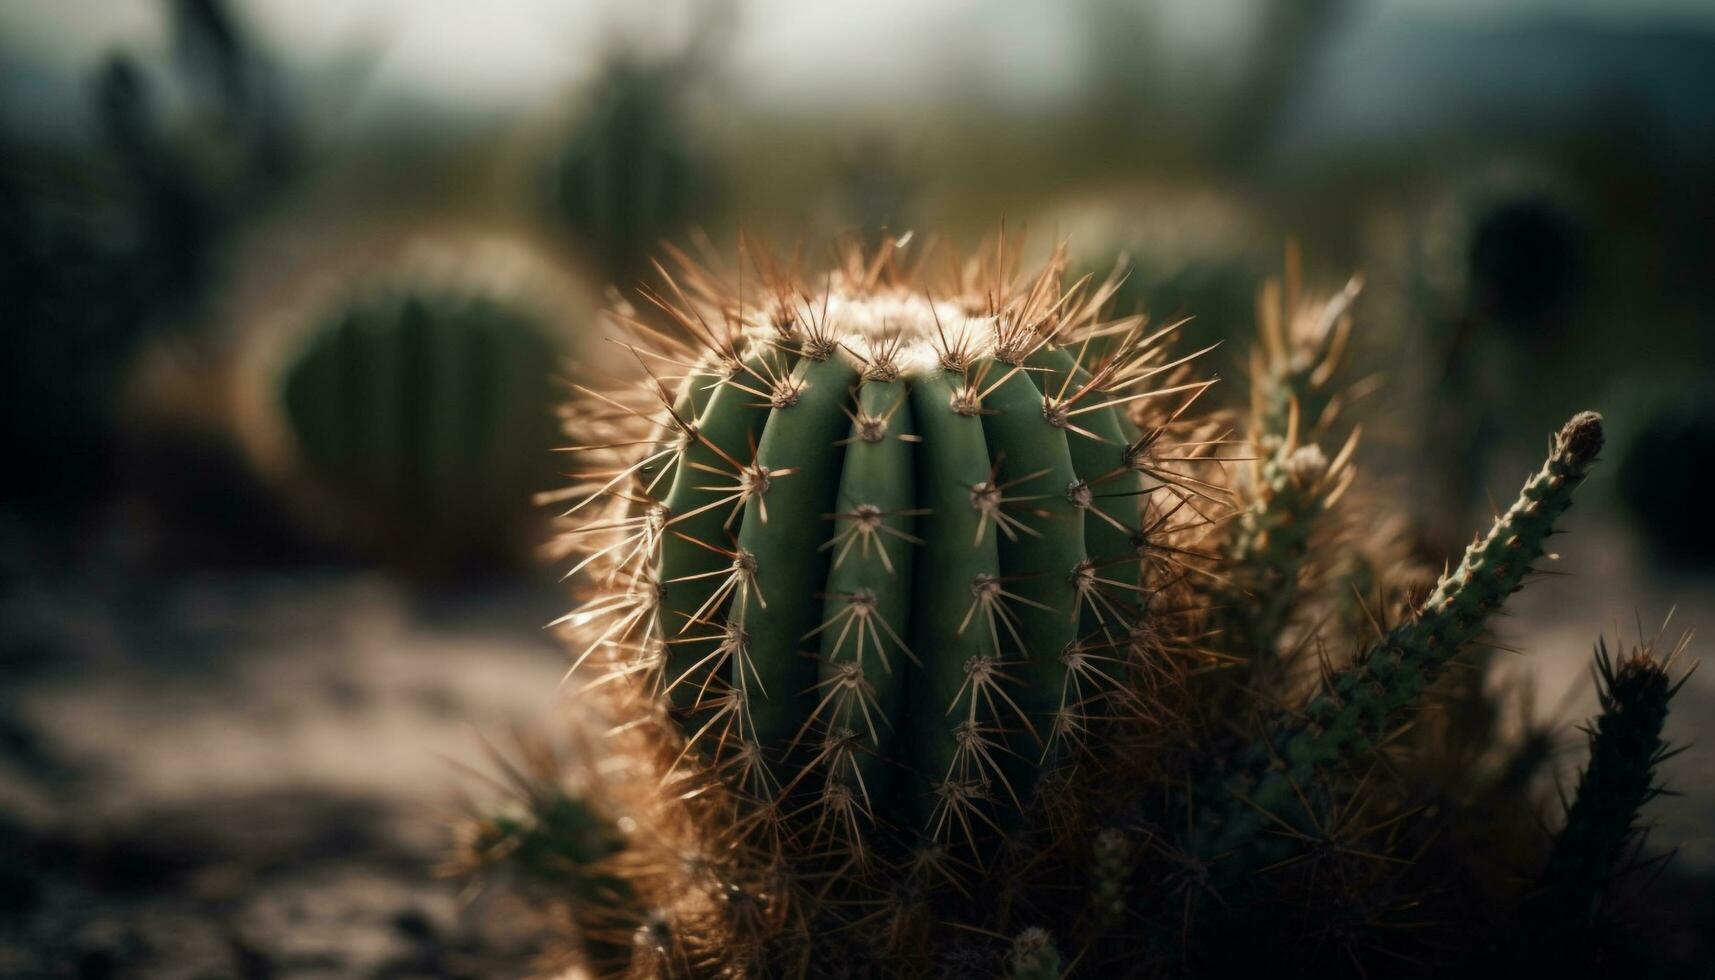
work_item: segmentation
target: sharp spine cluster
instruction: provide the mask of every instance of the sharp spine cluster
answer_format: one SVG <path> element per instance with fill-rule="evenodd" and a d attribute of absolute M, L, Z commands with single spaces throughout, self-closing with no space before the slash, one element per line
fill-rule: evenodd
<path fill-rule="evenodd" d="M 1178 368 L 1136 321 L 1107 326 L 1118 339 L 1102 357 L 1082 364 L 1072 348 L 1093 331 L 1104 288 L 1087 283 L 1064 295 L 1046 274 L 1018 293 L 950 303 L 915 293 L 884 254 L 877 263 L 848 266 L 821 297 L 774 283 L 775 306 L 766 317 L 711 325 L 697 309 L 661 303 L 705 348 L 654 356 L 687 368 L 675 392 L 657 377 L 655 415 L 671 458 L 646 484 L 664 518 L 654 567 L 633 569 L 658 593 L 659 686 L 690 732 L 686 761 L 743 768 L 743 791 L 785 812 L 802 807 L 793 797 L 818 798 L 826 811 L 817 827 L 854 844 L 881 825 L 956 847 L 980 865 L 989 831 L 1013 823 L 1033 789 L 1033 769 L 1071 756 L 1117 691 L 1126 661 L 1147 654 L 1131 641 L 1142 609 L 1137 539 L 1143 534 L 1144 476 L 1127 461 L 1144 450 L 1143 438 L 1120 408 L 1148 397 L 1195 398 L 1203 384 L 1148 387 L 1155 377 Z"/>
<path fill-rule="evenodd" d="M 1406 569 L 1395 524 L 1365 519 L 1380 535 L 1354 534 L 1353 436 L 1324 451 L 1347 390 L 1334 384 L 1356 286 L 1323 300 L 1298 295 L 1295 275 L 1269 289 L 1249 420 L 1189 414 L 1210 383 L 1167 347 L 1175 332 L 1100 317 L 1117 280 L 1063 284 L 1063 254 L 1023 276 L 1010 242 L 937 276 L 900 239 L 869 255 L 850 248 L 830 275 L 805 281 L 759 249 L 733 289 L 680 254 L 651 321 L 621 316 L 642 383 L 586 393 L 580 410 L 590 462 L 570 500 L 590 596 L 566 621 L 586 703 L 612 725 L 601 753 L 576 763 L 598 779 L 624 846 L 587 864 L 587 875 L 624 880 L 629 890 L 598 910 L 562 888 L 555 897 L 604 925 L 586 953 L 597 970 L 634 975 L 814 975 L 834 963 L 861 973 L 965 976 L 1170 975 L 1223 970 L 1250 956 L 1277 966 L 1395 962 L 1378 938 L 1444 888 L 1435 875 L 1492 862 L 1485 854 L 1421 862 L 1475 787 L 1425 816 L 1411 773 L 1366 762 L 1438 688 L 1433 680 L 1524 578 L 1602 444 L 1599 418 L 1584 412 L 1564 427 L 1518 501 L 1423 600 L 1404 608 L 1384 595 Z M 1340 610 L 1358 569 L 1379 593 L 1357 599 L 1372 635 L 1355 638 Z M 1241 948 L 1203 940 L 1235 923 L 1255 940 Z M 1485 820 L 1534 819 L 1523 807 Z"/>
<path fill-rule="evenodd" d="M 1685 645 L 1684 640 L 1661 656 L 1649 641 L 1615 659 L 1604 640 L 1597 645 L 1594 667 L 1601 712 L 1588 728 L 1589 759 L 1534 890 L 1523 907 L 1517 940 L 1512 951 L 1516 960 L 1541 958 L 1562 969 L 1575 969 L 1595 960 L 1590 932 L 1601 928 L 1600 907 L 1611 881 L 1623 871 L 1626 852 L 1640 842 L 1639 812 L 1644 805 L 1664 791 L 1656 781 L 1659 764 L 1679 753 L 1661 737 L 1671 699 L 1690 676 L 1687 670 L 1675 681 L 1671 672 Z"/>
<path fill-rule="evenodd" d="M 1600 418 L 1589 411 L 1572 418 L 1555 437 L 1543 468 L 1527 482 L 1519 498 L 1488 533 L 1469 546 L 1459 567 L 1442 578 L 1411 619 L 1389 631 L 1352 664 L 1333 675 L 1320 693 L 1270 730 L 1270 736 L 1246 747 L 1242 757 L 1220 777 L 1211 838 L 1204 843 L 1206 853 L 1227 855 L 1226 876 L 1253 871 L 1258 860 L 1280 849 L 1263 846 L 1271 825 L 1293 806 L 1295 786 L 1301 793 L 1319 773 L 1342 761 L 1367 752 L 1394 729 L 1448 662 L 1481 633 L 1487 619 L 1521 584 L 1545 550 L 1546 539 L 1603 445 Z"/>

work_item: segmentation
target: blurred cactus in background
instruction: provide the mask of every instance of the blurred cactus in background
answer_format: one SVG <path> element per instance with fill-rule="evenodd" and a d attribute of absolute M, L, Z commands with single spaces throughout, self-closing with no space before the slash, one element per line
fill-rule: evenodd
<path fill-rule="evenodd" d="M 1677 383 L 1653 377 L 1630 387 L 1637 394 L 1629 408 L 1635 413 L 1625 428 L 1617 472 L 1619 498 L 1654 550 L 1667 558 L 1690 566 L 1715 564 L 1715 531 L 1703 522 L 1683 520 L 1699 506 L 1715 466 L 1715 379 L 1700 375 Z"/>
<path fill-rule="evenodd" d="M 1124 195 L 1121 203 L 1078 203 L 1054 213 L 1055 226 L 1064 229 L 1073 248 L 1073 267 L 1078 273 L 1104 277 L 1115 271 L 1116 261 L 1125 272 L 1112 291 L 1111 310 L 1116 315 L 1147 314 L 1152 321 L 1165 324 L 1188 319 L 1184 332 L 1199 339 L 1199 346 L 1221 345 L 1214 362 L 1219 368 L 1242 366 L 1255 334 L 1257 296 L 1273 257 L 1255 246 L 1263 235 L 1258 216 L 1224 195 L 1191 189 L 1176 193 L 1163 191 Z M 1242 407 L 1246 393 L 1215 390 L 1209 397 L 1234 400 L 1233 407 Z"/>
<path fill-rule="evenodd" d="M 624 55 L 611 61 L 596 80 L 587 103 L 555 165 L 552 183 L 553 212 L 587 257 L 601 269 L 606 279 L 628 290 L 647 269 L 647 261 L 664 239 L 684 231 L 694 218 L 709 214 L 712 166 L 698 154 L 683 107 L 688 88 L 700 77 L 690 60 L 652 64 Z"/>
<path fill-rule="evenodd" d="M 133 229 L 140 260 L 157 264 L 137 272 L 166 298 L 189 298 L 207 278 L 224 236 L 240 217 L 276 193 L 292 173 L 299 157 L 291 121 L 285 117 L 273 71 L 266 59 L 247 44 L 236 21 L 221 0 L 176 0 L 170 5 L 173 48 L 179 70 L 178 88 L 187 108 L 181 120 L 162 118 L 163 93 L 127 54 L 111 56 L 96 81 L 96 108 L 104 136 L 129 184 L 137 223 Z"/>
<path fill-rule="evenodd" d="M 1639 808 L 1664 791 L 1656 782 L 1657 765 L 1677 753 L 1661 738 L 1670 700 L 1685 681 L 1669 675 L 1685 644 L 1659 654 L 1647 643 L 1614 659 L 1604 642 L 1598 644 L 1594 662 L 1601 713 L 1587 729 L 1590 756 L 1533 894 L 1526 901 L 1514 949 L 1519 960 L 1577 971 L 1600 957 L 1608 924 L 1603 906 L 1615 875 L 1624 869 L 1625 852 L 1640 843 Z"/>
<path fill-rule="evenodd" d="M 447 572 L 475 562 L 515 560 L 532 526 L 530 497 L 552 485 L 556 468 L 548 452 L 558 426 L 548 406 L 563 395 L 554 381 L 571 338 L 555 293 L 528 275 L 530 258 L 503 242 L 477 241 L 450 245 L 418 244 L 393 269 L 362 275 L 263 336 L 239 392 L 248 443 L 259 463 L 299 496 L 305 515 L 335 538 L 415 571 Z"/>
<path fill-rule="evenodd" d="M 834 180 L 845 219 L 842 225 L 855 229 L 866 248 L 878 249 L 891 231 L 910 227 L 912 210 L 920 195 L 921 174 L 907 157 L 904 147 L 885 133 L 867 133 L 859 136 L 838 155 Z"/>
<path fill-rule="evenodd" d="M 683 7 L 683 37 L 664 39 L 657 30 L 625 35 L 623 15 L 613 25 L 601 66 L 582 94 L 566 136 L 552 158 L 547 184 L 548 203 L 552 216 L 602 280 L 629 294 L 649 272 L 650 261 L 662 244 L 715 217 L 723 199 L 722 163 L 696 125 L 694 99 L 707 98 L 718 77 L 737 15 L 737 4 L 728 0 L 708 0 Z"/>
<path fill-rule="evenodd" d="M 1520 916 L 1538 922 L 1529 875 L 1555 894 L 1574 837 L 1629 832 L 1661 747 L 1632 737 L 1612 753 L 1599 738 L 1586 785 L 1608 786 L 1597 831 L 1578 803 L 1557 840 L 1537 831 L 1529 793 L 1495 796 L 1522 747 L 1488 738 L 1475 757 L 1455 739 L 1470 728 L 1408 732 L 1471 691 L 1441 680 L 1547 553 L 1544 545 L 1604 443 L 1599 416 L 1583 412 L 1564 425 L 1516 502 L 1425 595 L 1377 500 L 1363 498 L 1339 406 L 1352 392 L 1339 375 L 1356 284 L 1329 297 L 1305 293 L 1292 255 L 1285 279 L 1265 286 L 1248 422 L 1202 408 L 1201 352 L 1177 353 L 1176 329 L 1106 315 L 1120 277 L 1068 280 L 1063 249 L 1030 274 L 1005 239 L 962 264 L 911 251 L 903 239 L 846 249 L 832 272 L 804 277 L 759 250 L 726 276 L 684 263 L 658 300 L 676 323 L 671 332 L 621 316 L 642 370 L 631 382 L 585 394 L 576 413 L 583 477 L 565 496 L 585 602 L 564 620 L 587 724 L 612 726 L 600 744 L 563 757 L 528 749 L 509 809 L 474 821 L 462 866 L 511 870 L 581 931 L 565 960 L 614 976 L 798 975 L 1141 976 L 1411 972 L 1503 959 Z M 1610 728 L 1657 735 L 1669 689 L 1657 684 L 1633 710 L 1630 677 L 1673 669 L 1645 648 L 1605 675 Z M 1617 872 L 1607 843 L 1579 880 L 1584 911 Z"/>
<path fill-rule="evenodd" d="M 1512 379 L 1529 365 L 1552 359 L 1575 325 L 1580 291 L 1587 288 L 1588 236 L 1577 198 L 1561 173 L 1516 161 L 1465 175 L 1434 195 L 1432 204 L 1416 220 L 1399 274 L 1406 284 L 1401 316 L 1418 320 L 1417 341 L 1426 345 L 1423 383 L 1437 405 L 1418 437 L 1427 449 L 1413 481 L 1429 493 L 1421 517 L 1430 540 L 1455 541 L 1468 517 L 1486 508 L 1492 461 L 1509 417 L 1530 412 L 1531 406 L 1516 396 Z M 1429 460 L 1456 460 L 1456 465 L 1427 465 Z"/>
<path fill-rule="evenodd" d="M 297 140 L 274 70 L 220 0 L 177 0 L 168 5 L 175 58 L 167 86 L 125 52 L 111 55 L 93 79 L 91 98 L 100 151 L 89 164 L 11 155 L 0 168 L 0 285 L 11 311 L 0 354 L 0 385 L 6 441 L 21 464 L 22 479 L 7 482 L 6 494 L 45 509 L 61 509 L 104 487 L 102 472 L 114 462 L 116 398 L 128 360 L 144 340 L 192 320 L 221 264 L 221 249 L 235 229 L 277 196 L 296 172 Z"/>

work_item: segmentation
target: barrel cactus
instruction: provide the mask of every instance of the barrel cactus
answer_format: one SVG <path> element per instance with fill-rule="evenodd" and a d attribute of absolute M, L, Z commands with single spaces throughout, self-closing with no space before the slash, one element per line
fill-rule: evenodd
<path fill-rule="evenodd" d="M 694 77 L 690 63 L 649 64 L 633 56 L 613 61 L 594 84 L 588 106 L 573 127 L 555 163 L 549 192 L 560 223 L 610 278 L 629 289 L 663 239 L 684 230 L 707 194 L 709 168 L 696 151 L 683 110 L 684 94 Z"/>
<path fill-rule="evenodd" d="M 472 866 L 515 868 L 523 885 L 571 914 L 582 939 L 567 956 L 602 974 L 636 976 L 884 975 L 999 976 L 1221 974 L 1253 958 L 1287 974 L 1505 955 L 1496 938 L 1521 906 L 1527 882 L 1464 901 L 1499 859 L 1521 867 L 1547 859 L 1547 840 L 1524 855 L 1445 846 L 1450 826 L 1531 824 L 1537 815 L 1516 795 L 1492 807 L 1506 746 L 1433 788 L 1414 765 L 1382 765 L 1417 710 L 1444 697 L 1444 669 L 1525 576 L 1603 442 L 1597 415 L 1575 416 L 1517 502 L 1425 596 L 1389 598 L 1397 537 L 1355 520 L 1351 441 L 1316 448 L 1339 428 L 1337 370 L 1355 286 L 1329 298 L 1271 285 L 1249 420 L 1199 415 L 1199 352 L 1137 318 L 1105 319 L 1115 280 L 1066 282 L 1063 251 L 1028 275 L 1007 241 L 962 264 L 936 264 L 895 239 L 872 253 L 852 247 L 826 275 L 801 280 L 761 255 L 732 284 L 690 267 L 658 297 L 676 328 L 632 322 L 633 384 L 588 389 L 577 413 L 587 465 L 567 508 L 586 596 L 561 625 L 573 647 L 580 711 L 605 737 L 564 756 L 534 748 L 509 770 L 518 799 L 469 823 L 464 855 Z M 1360 628 L 1340 609 L 1361 566 L 1371 572 Z"/>
<path fill-rule="evenodd" d="M 532 522 L 531 496 L 554 485 L 557 424 L 550 407 L 562 389 L 553 381 L 568 341 L 547 290 L 535 294 L 514 275 L 521 252 L 493 244 L 451 249 L 424 246 L 385 271 L 364 275 L 279 326 L 247 385 L 252 449 L 300 499 L 310 517 L 343 541 L 409 568 L 436 573 L 522 554 L 518 546 Z"/>

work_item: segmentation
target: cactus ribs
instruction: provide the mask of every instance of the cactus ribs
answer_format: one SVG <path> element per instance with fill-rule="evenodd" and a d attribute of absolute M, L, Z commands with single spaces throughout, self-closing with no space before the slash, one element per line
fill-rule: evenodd
<path fill-rule="evenodd" d="M 1519 500 L 1437 585 L 1419 573 L 1375 501 L 1351 491 L 1356 433 L 1335 435 L 1352 390 L 1336 383 L 1357 283 L 1327 299 L 1300 295 L 1294 267 L 1266 292 L 1248 419 L 1203 407 L 1202 352 L 1176 353 L 1178 327 L 1104 315 L 1121 276 L 1065 283 L 1063 251 L 1028 275 L 1005 239 L 965 263 L 942 264 L 900 241 L 842 251 L 833 271 L 809 280 L 757 249 L 730 288 L 680 254 L 650 317 L 616 315 L 640 370 L 630 384 L 579 388 L 580 467 L 563 523 L 585 599 L 561 624 L 572 642 L 578 704 L 605 735 L 564 759 L 535 746 L 510 771 L 521 807 L 471 821 L 465 866 L 514 865 L 582 930 L 571 960 L 617 975 L 697 975 L 1182 976 L 1266 963 L 1277 972 L 1397 968 L 1501 951 L 1495 907 L 1519 909 L 1529 881 L 1496 881 L 1494 868 L 1542 866 L 1550 849 L 1527 793 L 1493 804 L 1505 765 L 1429 766 L 1454 750 L 1412 726 L 1421 709 L 1464 697 L 1445 668 L 1544 556 L 1544 542 L 1601 446 L 1600 418 L 1587 412 L 1568 422 Z M 1610 792 L 1616 828 L 1643 799 Z"/>

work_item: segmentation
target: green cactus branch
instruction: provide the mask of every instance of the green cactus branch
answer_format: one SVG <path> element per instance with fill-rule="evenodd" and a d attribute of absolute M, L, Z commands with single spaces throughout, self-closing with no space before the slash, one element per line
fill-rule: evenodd
<path fill-rule="evenodd" d="M 1223 571 L 1231 585 L 1222 598 L 1223 646 L 1246 660 L 1249 688 L 1270 694 L 1281 689 L 1283 665 L 1276 650 L 1301 595 L 1301 580 L 1323 518 L 1346 492 L 1355 472 L 1350 463 L 1358 440 L 1356 431 L 1331 461 L 1317 445 L 1296 445 L 1296 424 L 1290 426 L 1285 441 L 1267 437 L 1259 447 L 1263 455 L 1250 488 L 1253 502 L 1241 512 L 1226 551 Z"/>
<path fill-rule="evenodd" d="M 1241 511 L 1225 548 L 1223 573 L 1232 586 L 1220 595 L 1222 648 L 1245 661 L 1245 686 L 1269 696 L 1280 694 L 1285 668 L 1277 648 L 1301 597 L 1302 580 L 1315 536 L 1325 530 L 1326 517 L 1356 476 L 1351 461 L 1359 433 L 1355 430 L 1331 459 L 1318 440 L 1337 418 L 1344 391 L 1338 373 L 1352 331 L 1351 306 L 1362 284 L 1354 278 L 1342 291 L 1324 300 L 1304 296 L 1299 280 L 1297 249 L 1289 246 L 1285 279 L 1267 281 L 1258 302 L 1260 343 L 1251 357 L 1252 397 L 1248 436 L 1256 457 L 1239 487 Z"/>
<path fill-rule="evenodd" d="M 1600 903 L 1620 867 L 1625 850 L 1638 836 L 1638 812 L 1663 790 L 1655 783 L 1658 766 L 1675 753 L 1661 737 L 1670 701 L 1684 680 L 1673 682 L 1668 673 L 1684 642 L 1664 657 L 1657 657 L 1649 643 L 1615 661 L 1604 641 L 1598 644 L 1594 661 L 1601 712 L 1588 731 L 1589 757 L 1560 831 L 1556 835 L 1537 888 L 1522 912 L 1528 940 L 1542 949 L 1562 950 L 1565 957 L 1575 957 L 1588 946 L 1588 931 L 1595 925 Z"/>
<path fill-rule="evenodd" d="M 1487 620 L 1520 585 L 1544 551 L 1544 544 L 1604 444 L 1600 416 L 1584 411 L 1566 423 L 1552 441 L 1549 457 L 1487 534 L 1469 546 L 1459 567 L 1443 577 L 1412 619 L 1392 629 L 1352 665 L 1338 672 L 1304 708 L 1277 725 L 1266 739 L 1248 747 L 1208 800 L 1210 815 L 1199 828 L 1201 853 L 1225 856 L 1223 877 L 1241 875 L 1279 851 L 1271 817 L 1289 813 L 1298 793 L 1307 792 L 1317 776 L 1342 761 L 1369 751 L 1394 728 L 1444 666 L 1481 632 Z"/>

